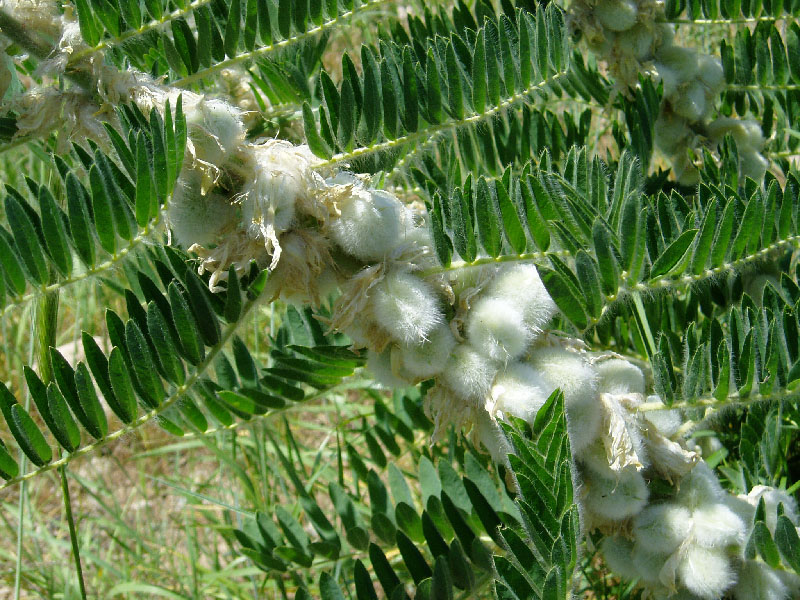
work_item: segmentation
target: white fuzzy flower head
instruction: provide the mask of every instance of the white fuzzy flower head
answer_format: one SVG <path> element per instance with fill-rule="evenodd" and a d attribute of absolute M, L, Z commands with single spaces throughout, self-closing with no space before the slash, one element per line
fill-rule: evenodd
<path fill-rule="evenodd" d="M 642 475 L 635 468 L 629 467 L 620 472 L 616 477 L 605 477 L 589 469 L 585 470 L 586 491 L 585 504 L 587 508 L 594 516 L 602 521 L 620 521 L 631 517 L 637 514 L 646 506 L 649 496 L 647 484 Z"/>
<path fill-rule="evenodd" d="M 625 394 L 629 393 L 644 394 L 645 388 L 645 382 L 644 375 L 640 369 L 631 363 L 623 359 L 615 358 L 598 361 L 595 365 L 598 377 L 598 391 L 613 394 Z"/>
<path fill-rule="evenodd" d="M 392 363 L 392 353 L 391 348 L 388 348 L 380 353 L 375 352 L 370 350 L 368 353 L 367 368 L 372 374 L 376 381 L 389 388 L 402 388 L 411 384 L 395 374 L 395 370 Z"/>
<path fill-rule="evenodd" d="M 698 545 L 709 548 L 724 548 L 728 546 L 742 544 L 746 536 L 746 523 L 732 510 L 724 503 L 714 503 L 700 506 L 692 512 L 692 537 Z"/>
<path fill-rule="evenodd" d="M 514 453 L 501 428 L 488 412 L 484 410 L 479 412 L 476 418 L 474 434 L 477 440 L 483 444 L 493 461 L 497 464 L 508 465 L 508 454 Z"/>
<path fill-rule="evenodd" d="M 597 397 L 597 378 L 595 369 L 580 355 L 556 346 L 547 346 L 532 351 L 529 357 L 529 362 L 551 389 L 560 388 L 563 393 L 571 445 L 573 452 L 579 453 L 596 438 L 601 424 L 603 409 Z"/>
<path fill-rule="evenodd" d="M 456 339 L 447 323 L 440 323 L 434 327 L 428 335 L 428 339 L 420 343 L 405 344 L 399 348 L 400 360 L 403 370 L 415 379 L 420 380 L 428 379 L 442 371 L 450 358 L 451 353 L 456 344 Z"/>
<path fill-rule="evenodd" d="M 530 334 L 535 336 L 541 332 L 556 313 L 556 307 L 543 284 L 534 264 L 515 264 L 513 265 L 501 265 L 497 270 L 497 274 L 487 287 L 486 296 L 505 299 L 519 308 L 523 313 L 523 318 Z"/>
<path fill-rule="evenodd" d="M 722 551 L 708 549 L 694 545 L 690 545 L 685 549 L 678 567 L 677 572 L 680 582 L 692 593 L 705 600 L 719 600 L 724 592 L 735 584 L 736 576 L 727 557 Z"/>
<path fill-rule="evenodd" d="M 632 555 L 632 565 L 638 573 L 638 578 L 656 588 L 660 587 L 662 574 L 665 570 L 665 566 L 669 569 L 668 563 L 670 558 L 670 554 L 653 552 L 637 541 L 634 547 Z"/>
<path fill-rule="evenodd" d="M 503 362 L 517 358 L 524 352 L 530 341 L 530 336 L 525 325 L 522 310 L 512 302 L 500 297 L 494 297 L 484 296 L 476 301 L 468 313 L 466 324 L 466 330 L 467 338 L 473 347 L 492 359 Z"/>
<path fill-rule="evenodd" d="M 721 486 L 716 476 L 705 462 L 699 462 L 681 481 L 676 501 L 693 510 L 699 507 L 724 501 L 727 495 Z"/>
<path fill-rule="evenodd" d="M 240 196 L 242 219 L 247 228 L 249 235 L 264 242 L 265 246 L 273 255 L 272 268 L 277 264 L 280 254 L 279 235 L 290 228 L 295 218 L 297 203 L 308 199 L 315 194 L 319 181 L 310 168 L 319 161 L 310 151 L 307 146 L 294 146 L 290 143 L 278 140 L 271 140 L 260 145 L 251 147 L 253 164 L 252 178 L 243 186 Z"/>
<path fill-rule="evenodd" d="M 371 289 L 371 304 L 375 320 L 396 340 L 405 344 L 419 344 L 425 341 L 438 324 L 443 323 L 444 319 L 439 300 L 431 287 L 423 280 L 410 273 L 398 270 L 391 271 Z"/>
<path fill-rule="evenodd" d="M 495 409 L 500 411 L 505 415 L 512 415 L 533 424 L 537 412 L 544 405 L 552 390 L 536 370 L 523 363 L 513 363 L 506 367 L 505 371 L 497 376 L 492 387 L 492 397 L 495 403 Z"/>
<path fill-rule="evenodd" d="M 408 214 L 405 206 L 394 196 L 384 191 L 365 189 L 358 181 L 352 180 L 350 194 L 342 196 L 338 203 L 340 214 L 329 223 L 331 238 L 348 254 L 366 262 L 383 260 L 400 241 L 407 229 L 413 229 L 413 222 Z"/>
<path fill-rule="evenodd" d="M 220 168 L 244 141 L 245 133 L 241 118 L 241 111 L 226 102 L 219 100 L 211 100 L 202 98 L 196 103 L 187 102 L 184 107 L 188 134 L 194 149 L 196 159 Z"/>
<path fill-rule="evenodd" d="M 607 29 L 618 32 L 627 30 L 631 28 L 636 24 L 638 12 L 637 4 L 632 0 L 600 0 L 595 8 L 595 15 L 599 22 Z"/>
<path fill-rule="evenodd" d="M 167 221 L 176 242 L 185 249 L 197 244 L 206 248 L 214 244 L 222 233 L 237 226 L 238 222 L 236 210 L 228 198 L 212 192 L 204 195 L 201 190 L 202 177 L 197 171 L 190 171 L 179 179 L 167 209 Z"/>
<path fill-rule="evenodd" d="M 476 401 L 480 404 L 487 398 L 499 366 L 490 360 L 467 344 L 460 344 L 454 349 L 448 362 L 440 376 L 442 382 L 458 396 L 464 400 Z"/>
<path fill-rule="evenodd" d="M 640 577 L 640 573 L 633 564 L 634 542 L 619 535 L 605 537 L 602 541 L 600 547 L 604 560 L 610 569 L 616 574 L 626 579 L 636 579 Z"/>
<path fill-rule="evenodd" d="M 678 431 L 683 424 L 683 420 L 678 409 L 666 410 L 666 406 L 660 398 L 656 395 L 647 396 L 646 403 L 648 404 L 664 406 L 664 410 L 650 410 L 643 413 L 645 420 L 657 430 L 662 435 L 668 438 L 673 437 Z"/>
<path fill-rule="evenodd" d="M 678 548 L 690 533 L 692 526 L 692 513 L 685 507 L 672 503 L 665 502 L 648 506 L 635 518 L 633 529 L 637 544 L 651 552 L 660 553 L 671 553 Z"/>

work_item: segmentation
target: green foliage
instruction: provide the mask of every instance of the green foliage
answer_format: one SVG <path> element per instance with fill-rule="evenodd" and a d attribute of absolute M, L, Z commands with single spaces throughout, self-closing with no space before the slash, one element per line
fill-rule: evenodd
<path fill-rule="evenodd" d="M 719 47 L 727 86 L 717 99 L 718 116 L 758 118 L 772 167 L 763 182 L 741 178 L 735 140 L 697 147 L 701 181 L 691 188 L 673 183 L 654 153 L 654 124 L 661 109 L 662 86 L 640 73 L 640 87 L 623 93 L 568 31 L 567 7 L 545 2 L 409 3 L 405 12 L 385 0 L 123 0 L 76 0 L 72 5 L 85 46 L 65 56 L 64 76 L 51 77 L 46 59 L 15 38 L 4 54 L 30 86 L 61 79 L 72 93 L 84 82 L 90 58 L 110 69 L 136 68 L 180 89 L 229 97 L 248 106 L 248 141 L 275 136 L 307 141 L 324 177 L 345 168 L 410 200 L 423 202 L 438 263 L 419 274 L 429 278 L 507 262 L 534 262 L 560 313 L 551 329 L 578 336 L 590 346 L 649 361 L 648 381 L 667 406 L 684 410 L 687 430 L 719 437 L 724 447 L 707 457 L 737 494 L 765 484 L 797 492 L 800 270 L 797 265 L 799 184 L 796 168 L 800 103 L 800 3 L 668 1 L 665 18 L 684 27 L 733 27 Z M 169 246 L 162 222 L 184 167 L 194 160 L 181 101 L 162 112 L 122 103 L 102 131 L 69 147 L 42 129 L 23 139 L 13 137 L 22 120 L 18 106 L 0 114 L 6 175 L 0 227 L 0 320 L 6 357 L 1 383 L 0 491 L 48 481 L 42 474 L 96 456 L 154 422 L 166 433 L 156 452 L 179 456 L 190 448 L 220 465 L 227 478 L 208 484 L 186 475 L 170 492 L 220 510 L 197 521 L 212 528 L 214 552 L 190 563 L 214 565 L 204 592 L 194 571 L 191 591 L 121 580 L 107 593 L 173 594 L 175 598 L 251 593 L 268 585 L 277 597 L 336 599 L 481 597 L 563 599 L 586 591 L 600 598 L 637 596 L 599 568 L 583 545 L 563 398 L 554 392 L 531 425 L 517 420 L 503 428 L 515 454 L 497 466 L 461 432 L 450 428 L 439 444 L 428 445 L 434 426 L 424 409 L 429 383 L 384 394 L 362 369 L 367 359 L 342 335 L 326 330 L 330 309 L 296 309 L 278 301 L 266 306 L 270 274 L 253 263 L 244 273 L 231 266 L 221 292 L 212 294 L 196 255 Z M 74 362 L 53 346 L 22 354 L 26 306 L 98 284 L 106 293 L 95 317 L 57 325 L 81 343 L 82 358 Z M 761 505 L 744 558 L 800 573 L 800 540 L 783 506 L 771 531 Z M 218 583 L 228 565 L 247 565 L 251 588 Z M 132 557 L 124 535 L 134 535 L 117 508 L 107 528 Z M 235 190 L 243 173 L 210 174 L 212 193 Z M 26 523 L 20 508 L 16 539 L 24 540 Z M 96 498 L 102 495 L 80 475 L 75 479 Z M 85 101 L 103 99 L 90 89 L 77 92 Z M 113 569 L 90 552 L 96 569 Z M 22 156 L 32 168 L 7 166 Z M 641 411 L 665 408 L 647 401 Z M 258 331 L 268 317 L 270 335 Z"/>

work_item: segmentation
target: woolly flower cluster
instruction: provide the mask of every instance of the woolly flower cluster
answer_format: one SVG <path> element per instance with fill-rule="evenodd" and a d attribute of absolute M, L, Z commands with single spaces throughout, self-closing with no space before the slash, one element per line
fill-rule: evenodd
<path fill-rule="evenodd" d="M 699 176 L 689 152 L 702 142 L 718 146 L 727 134 L 731 134 L 739 150 L 740 173 L 757 181 L 762 180 L 769 163 L 760 153 L 764 142 L 758 122 L 724 118 L 709 121 L 713 114 L 714 100 L 724 88 L 725 83 L 722 65 L 718 59 L 689 48 L 676 46 L 674 27 L 663 21 L 663 3 L 655 0 L 579 0 L 571 5 L 570 16 L 573 29 L 581 31 L 591 49 L 607 62 L 609 71 L 622 89 L 637 86 L 640 73 L 650 74 L 663 84 L 663 100 L 660 113 L 655 124 L 655 142 L 670 162 L 677 179 L 684 184 L 696 184 Z"/>
<path fill-rule="evenodd" d="M 725 593 L 743 599 L 782 600 L 799 591 L 797 579 L 743 555 L 758 497 L 764 497 L 768 507 L 768 526 L 775 528 L 777 504 L 797 524 L 796 508 L 790 498 L 777 490 L 759 489 L 740 499 L 724 492 L 713 473 L 682 440 L 682 416 L 646 392 L 646 377 L 639 367 L 618 355 L 590 352 L 579 342 L 546 331 L 556 308 L 532 263 L 504 263 L 470 266 L 443 272 L 437 269 L 429 235 L 420 216 L 388 191 L 373 189 L 354 175 L 343 173 L 325 179 L 313 169 L 317 162 L 306 148 L 275 141 L 247 143 L 238 111 L 228 105 L 188 95 L 184 100 L 191 145 L 178 188 L 167 213 L 175 240 L 203 256 L 202 269 L 212 270 L 211 289 L 223 282 L 229 267 L 245 268 L 252 259 L 272 268 L 272 295 L 293 303 L 317 305 L 336 294 L 329 325 L 351 337 L 354 348 L 366 350 L 369 368 L 380 383 L 397 388 L 431 379 L 424 406 L 436 425 L 435 438 L 451 424 L 466 430 L 502 465 L 513 450 L 497 422 L 514 415 L 531 423 L 554 389 L 562 390 L 584 529 L 607 535 L 601 548 L 610 567 L 620 575 L 638 580 L 650 598 L 661 600 L 719 600 Z M 672 482 L 672 487 L 653 489 L 653 480 Z"/>
<path fill-rule="evenodd" d="M 624 576 L 638 579 L 655 599 L 716 600 L 727 594 L 738 600 L 782 600 L 796 597 L 800 590 L 800 578 L 786 571 L 771 568 L 761 560 L 745 558 L 744 547 L 751 534 L 757 503 L 763 497 L 767 511 L 767 526 L 774 535 L 778 503 L 783 505 L 785 514 L 795 526 L 799 524 L 795 501 L 784 492 L 762 486 L 755 487 L 749 495 L 734 496 L 724 491 L 710 469 L 702 462 L 683 479 L 675 493 L 652 503 L 634 517 L 624 532 L 604 539 L 601 547 L 606 561 L 614 571 Z"/>

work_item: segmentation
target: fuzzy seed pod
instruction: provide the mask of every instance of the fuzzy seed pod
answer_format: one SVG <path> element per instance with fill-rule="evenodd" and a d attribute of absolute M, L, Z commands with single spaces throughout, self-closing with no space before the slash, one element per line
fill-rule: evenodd
<path fill-rule="evenodd" d="M 501 464 L 508 465 L 508 454 L 512 454 L 513 450 L 500 427 L 497 423 L 487 411 L 479 411 L 475 423 L 477 439 L 483 444 L 493 461 L 497 464 Z"/>
<path fill-rule="evenodd" d="M 680 152 L 684 152 L 691 138 L 692 133 L 685 119 L 671 113 L 666 113 L 662 111 L 656 120 L 654 130 L 656 143 L 659 149 L 665 154 L 671 157 Z M 666 94 L 666 83 L 665 85 L 665 96 Z"/>
<path fill-rule="evenodd" d="M 391 347 L 379 353 L 370 350 L 368 353 L 367 368 L 372 374 L 375 380 L 388 388 L 400 388 L 407 387 L 411 383 L 395 375 L 392 365 Z"/>
<path fill-rule="evenodd" d="M 236 209 L 227 197 L 214 193 L 201 194 L 201 175 L 195 171 L 190 171 L 179 179 L 167 208 L 167 221 L 177 244 L 186 249 L 195 244 L 205 247 L 212 246 L 224 232 L 238 226 L 238 222 Z"/>
<path fill-rule="evenodd" d="M 723 69 L 720 60 L 709 55 L 700 55 L 698 59 L 698 78 L 708 90 L 710 96 L 709 100 L 713 100 L 724 88 L 725 82 Z"/>
<path fill-rule="evenodd" d="M 467 338 L 473 347 L 493 360 L 504 362 L 515 359 L 521 355 L 529 344 L 530 336 L 524 322 L 523 313 L 519 307 L 503 298 L 484 296 L 477 301 L 471 308 L 467 317 L 466 330 Z"/>
<path fill-rule="evenodd" d="M 670 558 L 670 554 L 658 553 L 652 551 L 637 540 L 633 550 L 632 561 L 632 565 L 639 574 L 639 578 L 643 581 L 647 583 L 658 587 L 663 569 Z"/>
<path fill-rule="evenodd" d="M 746 526 L 743 520 L 732 510 L 726 504 L 716 503 L 698 507 L 692 513 L 692 532 L 694 539 L 698 545 L 708 548 L 723 548 L 731 545 L 744 543 L 746 533 Z"/>
<path fill-rule="evenodd" d="M 742 120 L 726 117 L 721 117 L 708 124 L 707 129 L 707 136 L 715 143 L 721 143 L 726 134 L 730 134 L 736 143 L 740 153 L 750 150 L 758 152 L 763 146 L 763 136 L 760 124 L 752 120 Z"/>
<path fill-rule="evenodd" d="M 699 462 L 686 477 L 681 480 L 676 500 L 693 511 L 701 506 L 722 502 L 727 496 L 714 473 L 705 462 Z"/>
<path fill-rule="evenodd" d="M 708 549 L 693 545 L 689 545 L 679 563 L 677 573 L 681 582 L 689 591 L 706 600 L 718 600 L 726 590 L 735 584 L 737 578 L 731 567 L 730 562 L 722 552 Z"/>
<path fill-rule="evenodd" d="M 662 435 L 669 438 L 675 435 L 683 424 L 683 420 L 679 410 L 674 409 L 670 410 L 657 410 L 647 411 L 643 413 L 645 420 L 651 425 Z M 657 402 L 666 407 L 657 395 L 652 395 L 647 397 L 647 403 L 649 404 Z"/>
<path fill-rule="evenodd" d="M 749 177 L 758 183 L 762 182 L 770 163 L 759 153 L 753 150 L 749 150 L 740 155 L 739 168 L 741 177 Z"/>
<path fill-rule="evenodd" d="M 342 199 L 339 206 L 341 213 L 337 219 L 333 219 L 330 224 L 330 236 L 347 253 L 366 262 L 379 261 L 384 259 L 391 249 L 399 243 L 406 228 L 413 228 L 413 223 L 409 223 L 404 206 L 392 195 L 384 191 L 363 189 L 360 185 L 353 185 L 351 197 Z"/>
<path fill-rule="evenodd" d="M 372 288 L 371 304 L 376 321 L 398 341 L 407 344 L 419 344 L 425 341 L 436 326 L 444 321 L 444 316 L 440 308 L 438 299 L 428 284 L 421 279 L 409 273 L 395 270 L 390 272 Z"/>
<path fill-rule="evenodd" d="M 618 32 L 625 31 L 631 28 L 636 24 L 638 13 L 637 3 L 632 0 L 601 0 L 594 9 L 594 13 L 598 21 L 607 29 Z"/>
<path fill-rule="evenodd" d="M 652 504 L 635 517 L 633 529 L 637 544 L 644 548 L 649 552 L 670 554 L 689 536 L 692 526 L 692 513 L 685 507 L 671 503 Z"/>
<path fill-rule="evenodd" d="M 668 47 L 673 45 L 675 36 L 675 26 L 669 23 L 660 22 L 654 24 L 655 46 L 658 47 Z"/>
<path fill-rule="evenodd" d="M 701 120 L 705 115 L 707 110 L 706 95 L 706 91 L 703 85 L 698 81 L 692 81 L 671 103 L 676 114 L 683 117 L 691 123 Z"/>
<path fill-rule="evenodd" d="M 598 379 L 597 387 L 600 392 L 615 394 L 626 394 L 630 393 L 645 394 L 645 382 L 644 375 L 640 369 L 626 360 L 614 358 L 613 359 L 598 361 L 595 365 Z"/>
<path fill-rule="evenodd" d="M 560 388 L 563 394 L 572 451 L 578 454 L 596 438 L 602 419 L 603 408 L 597 397 L 597 376 L 595 371 L 584 358 L 575 353 L 559 347 L 545 347 L 534 350 L 530 355 L 529 362 L 551 389 Z"/>
<path fill-rule="evenodd" d="M 492 386 L 493 381 L 498 370 L 498 365 L 473 349 L 469 344 L 460 344 L 454 349 L 448 362 L 440 376 L 443 383 L 462 399 L 479 402 L 486 399 Z"/>
<path fill-rule="evenodd" d="M 543 284 L 535 266 L 531 264 L 516 264 L 511 266 L 502 266 L 487 288 L 486 296 L 504 298 L 515 305 L 521 308 L 526 326 L 533 336 L 539 334 L 556 313 L 556 307 Z"/>
<path fill-rule="evenodd" d="M 514 363 L 507 367 L 505 371 L 496 377 L 492 391 L 492 395 L 496 402 L 495 407 L 505 415 L 512 415 L 533 424 L 536 415 L 547 399 L 552 390 L 544 381 L 536 371 L 526 364 Z"/>
<path fill-rule="evenodd" d="M 306 200 L 315 194 L 319 183 L 310 167 L 320 161 L 312 154 L 307 146 L 294 146 L 288 142 L 277 140 L 271 140 L 263 144 L 251 147 L 252 177 L 243 185 L 240 197 L 242 222 L 247 224 L 248 233 L 251 238 L 263 241 L 266 249 L 271 253 L 273 258 L 270 268 L 275 268 L 280 257 L 280 245 L 277 237 L 293 225 L 298 204 Z"/>
<path fill-rule="evenodd" d="M 245 133 L 240 111 L 226 102 L 219 100 L 210 100 L 202 99 L 195 104 L 186 106 L 186 120 L 188 133 L 194 148 L 197 159 L 218 167 L 222 166 L 228 157 L 233 154 L 244 141 Z"/>
<path fill-rule="evenodd" d="M 400 360 L 404 372 L 416 379 L 427 379 L 441 372 L 449 360 L 452 351 L 456 344 L 456 340 L 449 326 L 445 322 L 435 326 L 429 335 L 429 339 L 419 344 L 413 344 L 405 345 L 400 348 Z"/>
<path fill-rule="evenodd" d="M 620 521 L 636 515 L 646 506 L 649 495 L 648 487 L 642 475 L 635 468 L 629 467 L 624 469 L 619 473 L 618 478 L 609 478 L 603 477 L 591 470 L 586 470 L 586 483 L 587 493 L 585 497 L 586 507 L 596 516 L 609 521 Z"/>
<path fill-rule="evenodd" d="M 790 596 L 790 591 L 776 572 L 764 563 L 752 559 L 744 562 L 739 571 L 739 580 L 733 591 L 733 597 L 737 600 L 788 600 Z"/>
<path fill-rule="evenodd" d="M 630 29 L 621 33 L 617 37 L 617 48 L 621 51 L 630 52 L 637 61 L 644 61 L 648 59 L 652 56 L 655 38 L 650 25 L 643 23 L 639 23 Z"/>
<path fill-rule="evenodd" d="M 607 565 L 615 574 L 627 579 L 636 579 L 640 577 L 640 573 L 633 564 L 634 543 L 630 540 L 618 535 L 605 537 L 602 541 L 600 548 L 604 559 Z"/>
<path fill-rule="evenodd" d="M 698 54 L 695 50 L 678 46 L 663 46 L 658 49 L 656 56 L 659 63 L 675 74 L 676 81 L 678 86 L 694 79 L 697 75 L 699 67 L 698 60 Z"/>

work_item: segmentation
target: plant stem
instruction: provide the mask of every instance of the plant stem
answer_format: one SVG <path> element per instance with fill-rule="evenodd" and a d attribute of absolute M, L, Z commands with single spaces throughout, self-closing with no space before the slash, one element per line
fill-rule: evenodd
<path fill-rule="evenodd" d="M 40 377 L 46 386 L 52 379 L 52 369 L 49 348 L 56 346 L 57 324 L 58 319 L 59 297 L 58 290 L 46 294 L 39 299 L 37 305 L 35 337 L 37 361 Z"/>
<path fill-rule="evenodd" d="M 71 507 L 71 501 L 66 472 L 66 464 L 58 468 L 61 480 L 62 493 L 72 548 L 81 597 L 83 600 L 87 599 L 80 557 L 80 553 L 75 524 Z"/>

